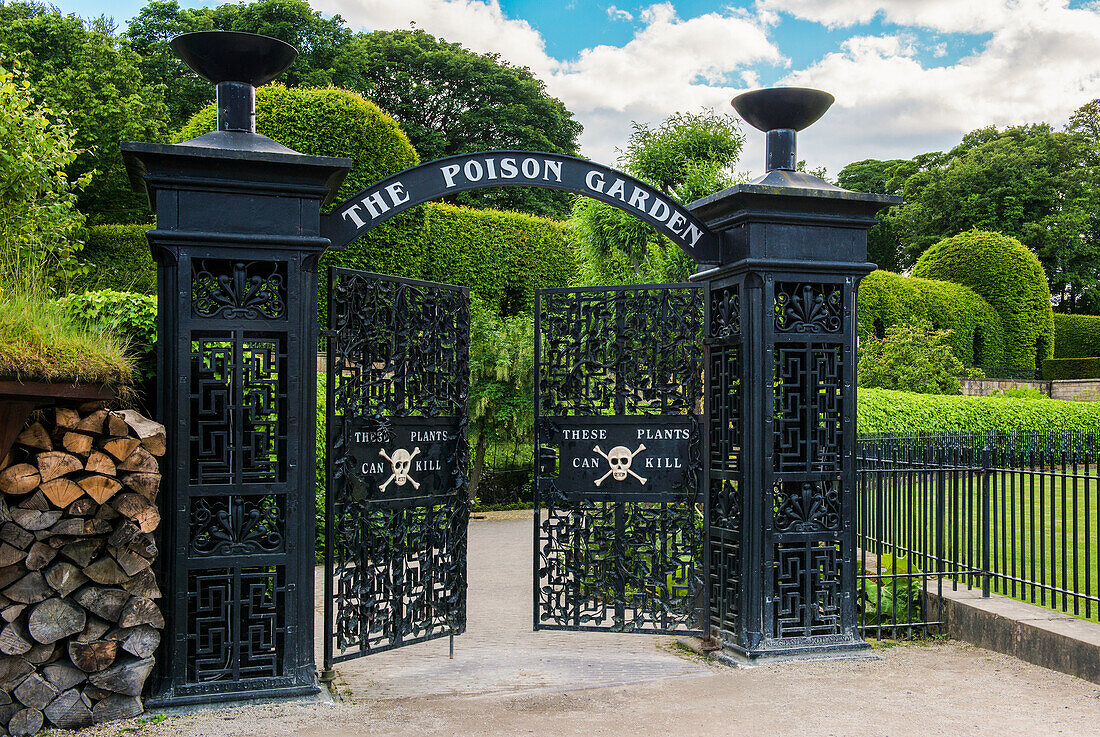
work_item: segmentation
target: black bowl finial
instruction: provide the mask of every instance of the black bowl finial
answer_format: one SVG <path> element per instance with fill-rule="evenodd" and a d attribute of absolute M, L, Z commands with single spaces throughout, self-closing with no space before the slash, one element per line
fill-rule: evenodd
<path fill-rule="evenodd" d="M 257 34 L 227 31 L 205 31 L 180 35 L 172 39 L 171 46 L 177 55 L 196 73 L 215 84 L 223 82 L 236 82 L 256 86 L 272 81 L 290 66 L 299 54 L 294 47 L 276 38 Z"/>
<path fill-rule="evenodd" d="M 807 88 L 766 88 L 743 93 L 732 100 L 732 105 L 747 122 L 762 131 L 766 131 L 778 129 L 803 130 L 821 118 L 833 103 L 835 99 L 831 94 L 820 90 Z"/>

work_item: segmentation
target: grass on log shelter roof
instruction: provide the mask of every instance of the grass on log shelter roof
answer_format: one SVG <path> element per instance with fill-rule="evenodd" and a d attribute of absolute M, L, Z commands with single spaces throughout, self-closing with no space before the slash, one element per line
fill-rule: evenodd
<path fill-rule="evenodd" d="M 27 382 L 68 382 L 101 384 L 110 386 L 130 383 L 134 377 L 134 367 L 126 352 L 126 340 L 110 332 L 109 326 L 87 325 L 77 321 L 54 301 L 9 293 L 0 295 L 0 379 Z"/>

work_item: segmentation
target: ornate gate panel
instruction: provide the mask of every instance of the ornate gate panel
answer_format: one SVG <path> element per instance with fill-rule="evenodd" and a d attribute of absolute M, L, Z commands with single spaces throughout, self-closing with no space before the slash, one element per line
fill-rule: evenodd
<path fill-rule="evenodd" d="M 469 507 L 467 479 L 467 408 L 469 384 L 469 296 L 466 288 L 334 268 L 330 269 L 327 407 L 327 437 L 325 669 L 340 661 L 464 631 L 466 616 L 466 560 Z"/>
<path fill-rule="evenodd" d="M 536 446 L 534 598 L 534 629 L 602 630 L 640 632 L 700 631 L 704 603 L 703 566 L 702 442 L 700 420 L 703 380 L 703 290 L 697 285 L 676 284 L 538 291 L 536 295 L 536 375 L 535 398 Z"/>

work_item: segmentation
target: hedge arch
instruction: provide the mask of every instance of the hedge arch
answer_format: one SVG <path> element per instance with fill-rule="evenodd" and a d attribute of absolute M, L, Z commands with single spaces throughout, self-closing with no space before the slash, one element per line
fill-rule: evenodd
<path fill-rule="evenodd" d="M 929 248 L 918 260 L 912 272 L 916 277 L 952 282 L 969 287 L 988 302 L 999 316 L 1004 335 L 1003 363 L 1007 365 L 1034 368 L 1041 366 L 1041 360 L 1052 357 L 1054 342 L 1054 321 L 1049 288 L 1045 273 L 1036 255 L 1015 238 L 997 233 L 975 229 L 943 240 Z"/>
<path fill-rule="evenodd" d="M 957 358 L 966 365 L 996 365 L 1003 362 L 1004 336 L 999 316 L 991 306 L 970 288 L 954 283 L 904 276 L 883 270 L 871 272 L 860 284 L 858 296 L 858 324 L 861 338 L 884 336 L 887 329 L 896 325 L 915 324 L 953 331 L 948 342 Z"/>

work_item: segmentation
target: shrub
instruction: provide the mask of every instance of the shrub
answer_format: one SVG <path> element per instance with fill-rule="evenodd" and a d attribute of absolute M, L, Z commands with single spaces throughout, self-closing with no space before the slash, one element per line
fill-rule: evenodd
<path fill-rule="evenodd" d="M 987 231 L 972 230 L 943 240 L 929 248 L 920 258 L 913 270 L 913 276 L 952 282 L 968 286 L 987 301 L 1000 317 L 1004 336 L 1004 363 L 1011 366 L 1037 367 L 1043 359 L 1053 356 L 1054 330 L 1049 287 L 1044 271 L 1036 255 L 1015 238 Z"/>
<path fill-rule="evenodd" d="M 936 395 L 920 394 L 879 389 L 860 389 L 857 409 L 857 427 L 860 434 L 965 432 L 974 433 L 1039 430 L 1056 431 L 1063 430 L 1100 431 L 1100 403 L 1070 401 Z"/>
<path fill-rule="evenodd" d="M 858 369 L 858 384 L 862 387 L 872 387 L 933 394 L 961 394 L 961 387 L 957 378 L 964 368 L 946 343 L 949 331 L 928 331 L 920 326 L 897 325 L 888 328 L 885 339 L 870 338 L 861 342 Z"/>
<path fill-rule="evenodd" d="M 419 157 L 397 122 L 373 103 L 354 92 L 333 88 L 287 88 L 279 84 L 270 84 L 256 89 L 256 125 L 259 132 L 302 154 L 349 157 L 353 160 L 353 165 L 337 195 L 337 200 L 342 200 L 389 175 L 418 164 Z M 212 102 L 193 116 L 174 138 L 177 143 L 214 131 L 216 124 L 216 107 Z"/>
<path fill-rule="evenodd" d="M 1043 380 L 1090 379 L 1100 379 L 1100 357 L 1085 357 L 1081 358 L 1047 359 L 1043 362 L 1042 371 Z"/>
<path fill-rule="evenodd" d="M 951 331 L 946 340 L 956 358 L 965 365 L 994 365 L 1003 363 L 1004 337 L 999 316 L 987 302 L 970 288 L 954 283 L 902 276 L 888 271 L 877 270 L 868 275 L 860 284 L 858 295 L 858 326 L 861 339 L 873 337 L 883 338 L 890 327 L 901 325 L 926 325 L 935 330 Z"/>
<path fill-rule="evenodd" d="M 128 344 L 128 352 L 135 360 L 135 367 L 140 378 L 150 378 L 156 373 L 156 327 L 157 305 L 155 296 L 137 293 L 102 290 L 71 295 L 60 300 L 60 304 L 74 320 L 84 324 L 102 326 L 125 338 Z"/>
<path fill-rule="evenodd" d="M 152 258 L 145 234 L 153 225 L 112 225 L 97 225 L 88 229 L 86 243 L 80 254 L 80 260 L 89 266 L 87 272 L 74 280 L 74 291 L 114 290 L 118 291 L 153 295 L 157 293 L 156 265 Z"/>
<path fill-rule="evenodd" d="M 1100 356 L 1100 316 L 1056 313 L 1052 316 L 1054 320 L 1054 359 Z"/>

